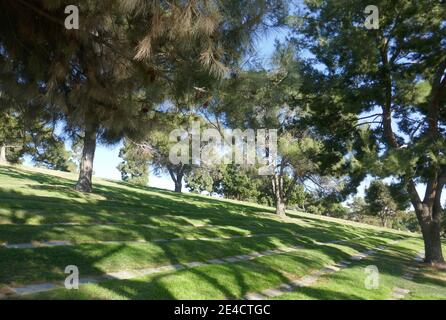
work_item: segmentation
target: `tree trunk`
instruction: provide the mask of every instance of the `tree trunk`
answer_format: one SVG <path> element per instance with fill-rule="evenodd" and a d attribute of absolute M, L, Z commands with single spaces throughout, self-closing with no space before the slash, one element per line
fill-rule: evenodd
<path fill-rule="evenodd" d="M 0 163 L 5 163 L 7 162 L 6 155 L 6 146 L 2 145 L 0 148 Z"/>
<path fill-rule="evenodd" d="M 424 227 L 423 235 L 425 247 L 425 262 L 432 264 L 443 264 L 445 261 L 442 253 L 441 238 L 441 226 L 437 222 L 433 221 L 430 224 Z"/>
<path fill-rule="evenodd" d="M 97 126 L 92 124 L 88 124 L 85 129 L 85 135 L 83 141 L 83 150 L 78 181 L 75 187 L 76 190 L 81 192 L 92 193 L 92 183 L 93 165 L 96 146 Z"/>
<path fill-rule="evenodd" d="M 432 219 L 432 213 L 430 208 L 424 208 L 423 212 L 417 212 L 417 217 L 418 215 L 421 228 L 424 242 L 425 254 L 425 262 L 434 265 L 439 264 L 443 264 L 445 261 L 442 253 L 441 236 L 441 219 Z"/>
<path fill-rule="evenodd" d="M 283 188 L 282 177 L 277 174 L 272 177 L 272 186 L 273 190 L 276 209 L 276 214 L 279 216 L 283 217 L 286 215 L 285 212 L 285 208 L 286 208 L 284 199 L 283 194 Z"/>
<path fill-rule="evenodd" d="M 178 179 L 177 180 L 176 182 L 175 180 L 175 192 L 180 193 L 182 192 L 182 180 Z"/>
<path fill-rule="evenodd" d="M 285 208 L 286 208 L 285 204 L 282 199 L 276 199 L 276 215 L 284 217 L 285 215 Z"/>
<path fill-rule="evenodd" d="M 443 211 L 441 204 L 441 194 L 446 181 L 446 166 L 440 174 L 432 177 L 427 183 L 426 191 L 424 200 L 422 202 L 417 192 L 416 186 L 412 179 L 408 181 L 407 189 L 419 223 L 422 232 L 425 250 L 425 262 L 433 265 L 444 264 L 444 259 L 441 246 L 441 226 Z"/>
<path fill-rule="evenodd" d="M 178 193 L 181 193 L 182 191 L 182 183 L 184 172 L 184 168 L 183 166 L 178 168 L 168 166 L 167 168 L 172 180 L 174 183 L 174 191 Z"/>
<path fill-rule="evenodd" d="M 384 217 L 379 218 L 381 219 L 381 221 L 382 227 L 386 228 L 387 226 L 387 219 Z"/>

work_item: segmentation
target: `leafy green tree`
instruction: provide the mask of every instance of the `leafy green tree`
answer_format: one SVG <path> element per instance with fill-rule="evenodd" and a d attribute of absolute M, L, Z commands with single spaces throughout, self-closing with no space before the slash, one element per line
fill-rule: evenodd
<path fill-rule="evenodd" d="M 319 189 L 318 191 L 309 193 L 307 204 L 307 211 L 313 214 L 339 218 L 345 219 L 348 218 L 349 214 L 348 208 L 343 205 L 340 201 L 339 193 L 335 192 L 329 193 L 325 193 Z"/>
<path fill-rule="evenodd" d="M 260 194 L 260 190 L 259 192 L 261 181 L 254 174 L 253 169 L 242 168 L 240 165 L 230 164 L 220 166 L 219 170 L 220 174 L 220 180 L 216 184 L 216 191 L 224 196 L 225 198 L 234 199 L 241 201 L 256 201 Z"/>
<path fill-rule="evenodd" d="M 83 139 L 83 152 L 76 189 L 83 192 L 91 192 L 94 156 L 97 142 L 112 144 L 121 140 L 124 135 L 137 137 L 138 131 L 146 128 L 139 121 L 150 108 L 162 100 L 164 90 L 178 75 L 185 74 L 193 67 L 201 72 L 205 69 L 209 73 L 221 75 L 233 61 L 239 59 L 254 36 L 264 28 L 266 20 L 273 25 L 277 25 L 285 15 L 286 7 L 281 0 L 261 1 L 138 1 L 118 0 L 109 2 L 82 1 L 80 30 L 65 31 L 63 19 L 66 15 L 62 12 L 69 1 L 24 1 L 3 1 L 0 16 L 0 39 L 3 56 L 20 66 L 15 69 L 15 78 L 34 86 L 46 100 L 46 104 L 63 114 L 68 125 L 67 130 L 81 132 Z M 140 97 L 140 91 L 144 91 L 144 96 Z"/>
<path fill-rule="evenodd" d="M 25 149 L 27 154 L 31 155 L 33 161 L 37 166 L 44 167 L 48 169 L 70 172 L 76 172 L 77 166 L 71 159 L 71 152 L 66 150 L 64 141 L 52 133 L 47 131 L 45 135 L 40 134 L 40 135 L 31 137 L 32 142 L 27 145 Z"/>
<path fill-rule="evenodd" d="M 70 160 L 71 154 L 65 148 L 64 140 L 54 133 L 54 126 L 50 114 L 41 113 L 36 117 L 29 117 L 30 108 L 22 106 L 14 99 L 6 97 L 6 92 L 2 96 L 4 104 L 1 109 L 0 120 L 0 162 L 8 162 L 17 163 L 22 161 L 23 156 L 28 155 L 35 164 L 50 169 L 64 171 L 75 171 L 75 164 Z"/>
<path fill-rule="evenodd" d="M 22 149 L 24 140 L 23 133 L 22 129 L 19 123 L 19 119 L 15 115 L 9 111 L 3 111 L 0 116 L 0 163 L 13 162 L 17 162 L 20 156 L 21 155 L 14 151 Z"/>
<path fill-rule="evenodd" d="M 143 149 L 138 147 L 133 143 L 124 138 L 124 143 L 119 153 L 119 157 L 124 160 L 119 164 L 117 168 L 121 173 L 122 180 L 127 182 L 144 186 L 148 184 L 149 180 L 149 176 L 150 154 Z"/>
<path fill-rule="evenodd" d="M 386 184 L 378 180 L 374 180 L 366 190 L 365 200 L 368 206 L 368 213 L 378 216 L 381 221 L 383 227 L 387 227 L 388 221 L 397 215 L 397 204 L 391 196 L 389 188 Z"/>
<path fill-rule="evenodd" d="M 188 157 L 186 157 L 186 161 L 180 161 L 177 163 L 173 163 L 170 158 L 171 149 L 176 142 L 170 141 L 170 135 L 174 130 L 183 129 L 187 134 L 188 139 L 192 132 L 192 126 L 195 121 L 200 121 L 200 118 L 196 116 L 193 112 L 185 113 L 178 113 L 174 106 L 174 110 L 165 110 L 161 112 L 156 112 L 152 121 L 153 125 L 141 139 L 135 143 L 137 147 L 150 154 L 151 158 L 150 162 L 154 169 L 155 174 L 165 173 L 170 175 L 175 187 L 174 191 L 181 193 L 184 179 L 191 171 L 193 167 L 192 160 L 192 155 L 190 152 Z"/>
<path fill-rule="evenodd" d="M 352 201 L 349 205 L 350 211 L 349 216 L 349 220 L 357 221 L 361 221 L 363 215 L 367 214 L 367 206 L 365 201 L 363 197 L 355 196 L 352 200 Z"/>
<path fill-rule="evenodd" d="M 299 132 L 293 136 L 288 133 L 283 133 L 278 142 L 278 147 L 279 157 L 277 167 L 272 178 L 272 189 L 276 206 L 276 212 L 279 216 L 285 214 L 285 206 L 293 203 L 293 195 L 295 195 L 299 186 L 303 186 L 307 182 L 313 182 L 319 171 L 317 163 L 314 159 L 319 151 L 320 147 L 319 143 L 308 135 L 307 132 Z"/>
<path fill-rule="evenodd" d="M 190 191 L 200 193 L 204 191 L 220 195 L 226 198 L 242 201 L 249 201 L 271 206 L 274 205 L 272 189 L 271 190 L 270 178 L 257 175 L 257 168 L 247 166 L 232 164 L 221 164 L 219 165 L 194 167 L 190 173 L 186 176 L 186 185 Z M 304 208 L 307 195 L 303 186 L 299 185 L 290 192 L 287 204 L 291 206 L 296 205 L 297 207 Z M 286 185 L 290 183 L 288 176 L 284 176 Z"/>
<path fill-rule="evenodd" d="M 225 114 L 226 125 L 232 128 L 253 129 L 260 129 L 265 128 L 277 130 L 278 140 L 278 156 L 269 183 L 277 215 L 284 215 L 286 206 L 291 203 L 292 195 L 298 187 L 318 173 L 318 164 L 314 157 L 318 152 L 319 144 L 314 138 L 310 130 L 296 125 L 304 112 L 297 103 L 301 95 L 299 90 L 300 82 L 300 67 L 296 56 L 296 52 L 291 46 L 278 44 L 272 62 L 271 69 L 267 70 L 265 66 L 246 71 L 241 71 L 228 80 L 220 95 L 221 107 L 216 111 Z M 263 156 L 269 155 L 268 151 Z"/>
<path fill-rule="evenodd" d="M 199 167 L 194 167 L 190 172 L 185 178 L 186 187 L 193 193 L 198 193 L 207 192 L 210 194 L 214 192 L 214 181 L 215 179 L 212 174 L 211 169 L 206 167 L 201 166 Z"/>
<path fill-rule="evenodd" d="M 412 232 L 421 232 L 420 226 L 417 219 L 416 215 L 414 211 L 410 211 L 406 213 L 402 220 L 403 223 L 405 228 L 409 231 Z"/>
<path fill-rule="evenodd" d="M 374 3 L 379 9 L 379 28 L 369 30 L 364 26 L 365 18 L 364 9 L 370 2 L 360 1 L 326 1 L 307 1 L 303 16 L 295 20 L 295 43 L 299 49 L 305 49 L 310 53 L 305 64 L 305 83 L 301 86 L 307 101 L 310 116 L 308 120 L 324 137 L 329 162 L 339 168 L 349 167 L 352 186 L 363 180 L 367 173 L 383 178 L 392 176 L 400 180 L 415 210 L 422 231 L 425 247 L 425 261 L 432 264 L 444 263 L 440 235 L 443 212 L 440 201 L 446 179 L 445 144 L 444 126 L 446 122 L 445 106 L 446 96 L 446 64 L 444 58 L 444 43 L 446 10 L 440 1 L 401 1 L 396 4 L 386 1 L 378 1 Z M 420 182 L 427 186 L 424 196 L 418 194 L 416 186 Z"/>

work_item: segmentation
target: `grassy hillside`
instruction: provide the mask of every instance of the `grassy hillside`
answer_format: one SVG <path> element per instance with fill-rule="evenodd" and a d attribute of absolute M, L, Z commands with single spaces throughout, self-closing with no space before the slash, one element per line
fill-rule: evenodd
<path fill-rule="evenodd" d="M 198 299 L 243 298 L 252 293 L 260 292 L 295 281 L 331 265 L 347 261 L 351 262 L 336 273 L 320 274 L 315 282 L 307 286 L 292 286 L 282 294 L 276 293 L 266 297 L 285 299 L 390 299 L 395 286 L 407 288 L 405 299 L 446 298 L 446 273 L 422 268 L 408 280 L 401 277 L 417 264 L 414 259 L 423 246 L 418 235 L 290 211 L 288 219 L 280 219 L 273 215 L 274 209 L 257 205 L 188 194 L 178 194 L 160 189 L 137 187 L 123 183 L 96 179 L 94 194 L 86 195 L 73 191 L 75 175 L 39 169 L 0 166 L 0 298 L 149 299 Z M 79 268 L 81 278 L 92 283 L 81 285 L 79 291 L 60 288 L 19 296 L 20 288 L 45 287 L 52 284 L 60 287 L 67 275 L 64 268 L 72 264 Z M 364 267 L 376 264 L 380 273 L 380 287 L 373 290 L 366 289 Z M 378 247 L 382 248 L 358 260 L 351 257 Z"/>

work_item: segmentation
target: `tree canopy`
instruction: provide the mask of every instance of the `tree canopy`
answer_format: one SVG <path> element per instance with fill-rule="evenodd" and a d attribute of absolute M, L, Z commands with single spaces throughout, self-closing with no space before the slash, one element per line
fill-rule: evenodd
<path fill-rule="evenodd" d="M 349 2 L 347 7 L 344 2 L 330 1 L 306 1 L 306 8 L 295 22 L 294 42 L 298 48 L 308 50 L 309 54 L 305 66 L 307 76 L 303 91 L 307 93 L 310 115 L 307 120 L 324 135 L 325 145 L 331 156 L 331 162 L 340 164 L 339 168 L 349 168 L 351 185 L 357 185 L 368 173 L 383 177 L 394 177 L 409 196 L 418 218 L 425 241 L 426 261 L 439 264 L 444 261 L 441 249 L 440 228 L 443 212 L 440 201 L 446 178 L 445 163 L 445 119 L 444 106 L 446 97 L 445 24 L 446 11 L 441 1 L 418 1 L 400 2 L 397 6 L 387 1 L 378 1 L 374 4 L 379 8 L 379 28 L 369 30 L 364 26 L 365 16 L 363 12 L 368 3 L 364 1 Z M 418 183 L 426 184 L 426 192 L 422 197 L 415 188 Z"/>

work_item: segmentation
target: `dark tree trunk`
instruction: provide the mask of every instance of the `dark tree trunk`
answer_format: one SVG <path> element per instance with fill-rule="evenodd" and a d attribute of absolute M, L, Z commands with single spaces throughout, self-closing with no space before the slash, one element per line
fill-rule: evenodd
<path fill-rule="evenodd" d="M 96 146 L 97 126 L 92 124 L 88 124 L 85 130 L 85 134 L 83 142 L 83 150 L 80 167 L 79 178 L 77 183 L 75 187 L 76 190 L 81 192 L 92 193 L 92 183 L 93 165 Z"/>
<path fill-rule="evenodd" d="M 387 226 L 387 221 L 386 217 L 382 217 L 380 218 L 381 220 L 382 227 L 386 228 Z"/>
<path fill-rule="evenodd" d="M 175 183 L 175 192 L 181 193 L 182 191 L 182 182 L 181 180 L 177 180 Z"/>
<path fill-rule="evenodd" d="M 184 173 L 184 167 L 181 167 L 181 168 L 177 174 L 175 184 L 175 192 L 181 193 L 182 191 L 182 184 Z"/>
<path fill-rule="evenodd" d="M 437 218 L 433 219 L 432 216 L 436 217 L 436 215 L 431 213 L 434 208 L 429 208 L 425 207 L 421 212 L 417 212 L 417 214 L 421 227 L 424 242 L 425 254 L 425 262 L 434 265 L 439 264 L 443 264 L 445 261 L 442 253 L 441 236 L 441 219 Z M 438 215 L 440 217 L 442 215 Z"/>
<path fill-rule="evenodd" d="M 7 162 L 6 155 L 6 146 L 2 145 L 0 148 L 0 163 L 5 163 Z"/>
<path fill-rule="evenodd" d="M 184 174 L 184 167 L 182 166 L 178 168 L 170 167 L 167 168 L 175 187 L 174 186 L 174 191 L 180 193 L 182 192 L 182 182 Z"/>
<path fill-rule="evenodd" d="M 432 264 L 441 264 L 445 262 L 442 252 L 441 239 L 441 226 L 437 222 L 433 221 L 431 223 L 423 228 L 424 229 L 423 234 L 425 246 L 425 262 Z"/>
<path fill-rule="evenodd" d="M 441 204 L 441 194 L 446 181 L 446 167 L 442 167 L 440 172 L 436 173 L 428 180 L 424 199 L 422 201 L 417 192 L 415 183 L 409 179 L 407 184 L 408 192 L 418 220 L 422 232 L 425 250 L 425 262 L 434 265 L 443 264 L 445 263 L 441 246 L 441 226 L 443 211 Z"/>

